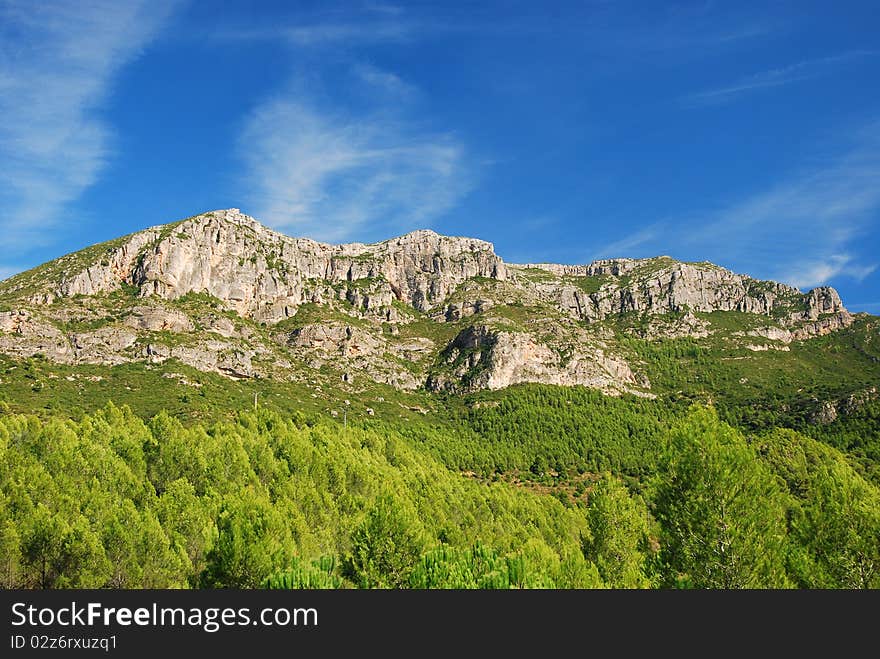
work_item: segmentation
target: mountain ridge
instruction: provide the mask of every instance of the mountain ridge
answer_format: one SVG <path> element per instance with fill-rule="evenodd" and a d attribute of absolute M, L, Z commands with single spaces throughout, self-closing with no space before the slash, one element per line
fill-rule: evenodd
<path fill-rule="evenodd" d="M 711 263 L 685 263 L 664 256 L 647 259 L 604 259 L 583 265 L 505 263 L 487 240 L 445 236 L 424 229 L 376 243 L 331 244 L 283 235 L 235 209 L 226 209 L 147 229 L 76 252 L 0 282 L 0 352 L 17 357 L 40 355 L 63 364 L 161 363 L 172 360 L 237 379 L 259 377 L 298 379 L 311 370 L 330 368 L 347 382 L 357 373 L 402 389 L 454 390 L 505 387 L 521 382 L 592 386 L 608 393 L 653 396 L 650 381 L 618 339 L 619 326 L 646 339 L 711 336 L 718 331 L 711 316 L 717 312 L 745 314 L 747 327 L 733 340 L 750 350 L 786 350 L 789 344 L 851 326 L 853 319 L 832 287 L 817 287 L 805 293 L 785 284 L 754 279 Z"/>
<path fill-rule="evenodd" d="M 97 247 L 110 246 L 123 240 L 132 239 L 143 234 L 161 236 L 170 230 L 191 223 L 217 221 L 245 226 L 278 239 L 307 244 L 348 255 L 359 255 L 372 249 L 388 245 L 402 245 L 423 237 L 432 237 L 455 241 L 459 240 L 481 244 L 494 254 L 494 244 L 489 241 L 472 237 L 444 235 L 427 228 L 416 229 L 384 240 L 368 243 L 356 241 L 348 243 L 329 243 L 306 237 L 292 237 L 264 225 L 254 218 L 242 213 L 237 207 L 204 212 L 181 220 L 152 226 L 66 254 L 27 271 L 11 275 L 0 281 L 1 285 L 30 271 Z M 604 269 L 620 274 L 635 265 L 651 262 L 666 261 L 695 266 L 702 266 L 730 271 L 729 269 L 709 261 L 695 262 L 680 261 L 667 254 L 644 258 L 616 257 L 597 259 L 585 264 L 569 264 L 545 262 L 525 263 L 506 263 L 522 268 L 543 269 L 560 275 L 583 276 L 602 274 Z M 739 276 L 762 281 L 742 272 Z M 780 283 L 794 291 L 801 292 L 798 288 Z"/>

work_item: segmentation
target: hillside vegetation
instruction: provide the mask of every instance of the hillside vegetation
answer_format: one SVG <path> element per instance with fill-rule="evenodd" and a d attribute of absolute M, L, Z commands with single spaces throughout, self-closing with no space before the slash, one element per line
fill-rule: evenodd
<path fill-rule="evenodd" d="M 332 245 L 281 235 L 233 208 L 153 227 L 61 258 L 0 282 L 0 585 L 7 587 L 480 588 L 541 587 L 880 588 L 880 318 L 848 312 L 836 290 L 823 285 L 807 291 L 737 273 L 708 262 L 686 263 L 668 257 L 605 259 L 582 265 L 506 263 L 487 241 L 420 230 L 374 244 Z"/>
<path fill-rule="evenodd" d="M 620 468 L 608 451 L 609 433 L 629 432 L 654 439 L 650 460 L 638 443 L 624 442 L 642 472 L 634 488 L 609 471 L 591 474 L 580 497 L 561 496 L 536 465 L 533 482 L 517 482 L 461 474 L 468 451 L 458 446 L 457 465 L 445 465 L 432 454 L 455 450 L 454 435 L 437 451 L 419 445 L 415 430 L 405 436 L 384 424 L 343 425 L 265 410 L 237 414 L 235 420 L 184 426 L 164 412 L 145 422 L 125 407 L 110 405 L 77 421 L 8 413 L 0 417 L 0 581 L 4 587 L 280 587 L 415 587 L 496 588 L 519 587 L 880 587 L 880 494 L 837 450 L 791 430 L 775 430 L 750 438 L 719 420 L 713 410 L 696 406 L 677 417 L 642 422 L 620 410 L 618 422 L 579 437 L 580 450 L 604 457 L 606 469 Z M 596 401 L 550 401 L 550 405 L 589 409 Z"/>

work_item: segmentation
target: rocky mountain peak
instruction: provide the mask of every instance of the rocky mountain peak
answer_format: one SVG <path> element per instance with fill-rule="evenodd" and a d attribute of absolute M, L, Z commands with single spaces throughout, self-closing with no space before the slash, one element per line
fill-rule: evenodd
<path fill-rule="evenodd" d="M 821 286 L 805 294 L 785 284 L 757 280 L 707 262 L 685 263 L 666 256 L 644 259 L 601 259 L 585 265 L 505 264 L 488 241 L 419 230 L 376 243 L 331 244 L 283 235 L 235 208 L 207 212 L 170 224 L 160 225 L 70 254 L 0 284 L 0 352 L 20 356 L 44 355 L 62 363 L 115 364 L 140 360 L 156 364 L 172 358 L 198 369 L 235 377 L 293 377 L 299 363 L 313 369 L 339 368 L 348 380 L 358 371 L 399 388 L 501 388 L 521 381 L 597 387 L 605 391 L 650 395 L 650 382 L 631 362 L 617 336 L 620 331 L 649 340 L 680 337 L 707 338 L 740 322 L 747 329 L 725 339 L 753 350 L 788 349 L 788 344 L 849 326 L 853 321 L 834 289 Z"/>
<path fill-rule="evenodd" d="M 175 299 L 190 293 L 210 294 L 241 315 L 273 323 L 291 315 L 305 302 L 319 302 L 334 294 L 333 285 L 362 281 L 370 293 L 357 301 L 371 309 L 389 307 L 394 299 L 423 311 L 445 299 L 462 281 L 476 276 L 504 280 L 507 270 L 490 243 L 475 239 L 442 236 L 426 229 L 374 244 L 353 243 L 334 246 L 305 238 L 292 238 L 265 227 L 255 219 L 233 208 L 207 212 L 176 223 L 156 226 L 112 242 L 58 260 L 32 293 L 31 300 L 51 303 L 52 299 L 112 292 L 126 285 L 137 287 L 140 296 Z"/>
<path fill-rule="evenodd" d="M 169 234 L 168 227 L 175 227 L 178 233 L 185 233 L 190 229 L 198 234 L 212 230 L 223 232 L 232 232 L 246 230 L 269 239 L 272 234 L 279 238 L 284 238 L 283 234 L 278 233 L 267 227 L 254 218 L 241 212 L 239 208 L 231 208 L 208 211 L 175 223 L 153 226 L 145 231 L 150 232 L 155 232 L 159 234 Z M 226 233 L 221 233 L 221 242 Z"/>

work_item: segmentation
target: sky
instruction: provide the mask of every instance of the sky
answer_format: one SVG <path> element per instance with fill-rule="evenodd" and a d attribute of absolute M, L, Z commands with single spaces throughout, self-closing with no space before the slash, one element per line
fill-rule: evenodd
<path fill-rule="evenodd" d="M 88 245 L 210 210 L 235 207 L 285 234 L 333 242 L 375 242 L 419 228 L 489 240 L 507 262 L 587 263 L 597 258 L 669 255 L 688 262 L 708 260 L 753 277 L 783 281 L 805 290 L 823 284 L 837 287 L 849 309 L 880 314 L 880 14 L 875 1 L 663 2 L 345 2 L 150 0 L 0 0 L 0 279 Z"/>

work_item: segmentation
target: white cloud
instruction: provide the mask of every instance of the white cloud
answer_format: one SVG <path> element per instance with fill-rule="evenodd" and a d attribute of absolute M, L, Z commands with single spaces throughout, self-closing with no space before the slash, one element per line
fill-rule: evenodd
<path fill-rule="evenodd" d="M 630 235 L 606 245 L 598 250 L 596 254 L 596 258 L 605 258 L 626 257 L 631 255 L 633 251 L 643 246 L 655 242 L 660 235 L 661 229 L 660 225 L 656 224 L 652 224 Z"/>
<path fill-rule="evenodd" d="M 783 280 L 799 288 L 806 289 L 820 285 L 829 281 L 836 277 L 843 275 L 860 282 L 877 269 L 875 264 L 859 265 L 855 263 L 853 257 L 848 254 L 832 254 L 818 261 L 795 264 L 789 272 L 782 276 Z"/>
<path fill-rule="evenodd" d="M 265 27 L 218 36 L 243 39 L 267 39 L 285 42 L 290 48 L 293 66 L 288 87 L 257 105 L 245 119 L 236 148 L 245 168 L 243 193 L 249 212 L 261 221 L 292 234 L 333 242 L 351 239 L 366 240 L 425 226 L 452 207 L 471 187 L 474 172 L 466 166 L 464 145 L 450 132 L 432 132 L 413 112 L 422 99 L 421 91 L 395 73 L 345 51 L 360 47 L 408 42 L 438 25 L 411 20 L 400 7 L 383 4 L 361 6 L 361 20 L 338 20 L 305 16 L 293 26 Z M 334 64 L 325 70 L 319 60 L 308 71 L 297 65 L 305 51 L 333 48 Z"/>
<path fill-rule="evenodd" d="M 791 178 L 768 191 L 757 194 L 719 213 L 701 229 L 689 231 L 682 238 L 692 245 L 704 244 L 714 252 L 724 254 L 754 270 L 802 286 L 814 286 L 841 275 L 859 279 L 872 270 L 872 265 L 861 262 L 855 253 L 857 239 L 870 229 L 880 205 L 880 153 L 876 148 L 880 140 L 874 139 L 871 143 L 858 147 L 845 156 Z"/>
<path fill-rule="evenodd" d="M 276 98 L 258 107 L 249 118 L 239 141 L 239 149 L 246 165 L 253 215 L 271 225 L 300 235 L 331 241 L 378 236 L 424 226 L 435 217 L 451 208 L 469 187 L 464 166 L 464 149 L 452 136 L 423 134 L 411 130 L 405 121 L 377 114 L 359 117 L 324 111 L 306 100 L 298 93 Z"/>
<path fill-rule="evenodd" d="M 318 51 L 331 49 L 335 57 L 340 51 L 379 45 L 410 43 L 422 33 L 436 28 L 403 16 L 403 11 L 395 12 L 393 7 L 379 8 L 366 8 L 350 20 L 315 20 L 307 16 L 300 17 L 293 25 L 253 25 L 237 26 L 233 29 L 221 26 L 211 29 L 210 36 L 221 41 L 264 41 L 279 42 L 294 49 Z"/>
<path fill-rule="evenodd" d="M 860 143 L 838 158 L 823 158 L 826 164 L 804 169 L 772 187 L 716 210 L 695 211 L 690 217 L 673 219 L 650 226 L 601 250 L 603 256 L 632 256 L 631 250 L 638 250 L 639 255 L 669 254 L 683 258 L 705 259 L 753 276 L 781 281 L 805 288 L 828 283 L 832 279 L 843 277 L 860 281 L 876 270 L 876 256 L 862 247 L 872 235 L 876 241 L 877 219 L 880 209 L 880 123 L 858 134 Z"/>
<path fill-rule="evenodd" d="M 525 231 L 538 232 L 545 230 L 558 224 L 559 222 L 556 217 L 549 215 L 538 215 L 523 220 L 517 223 L 518 228 Z"/>
<path fill-rule="evenodd" d="M 399 6 L 383 3 L 366 3 L 364 6 L 365 10 L 381 14 L 397 16 L 403 13 L 403 8 Z"/>
<path fill-rule="evenodd" d="M 310 25 L 299 25 L 282 30 L 277 34 L 294 45 L 303 47 L 324 46 L 343 44 L 350 46 L 355 44 L 405 41 L 412 36 L 413 25 L 400 21 L 371 21 L 354 23 L 317 23 Z"/>
<path fill-rule="evenodd" d="M 363 84 L 373 89 L 389 95 L 399 97 L 403 102 L 414 98 L 418 95 L 417 89 L 392 72 L 386 71 L 366 62 L 358 62 L 352 68 L 352 73 Z"/>
<path fill-rule="evenodd" d="M 746 93 L 763 89 L 781 86 L 817 77 L 832 71 L 836 66 L 856 59 L 878 55 L 880 51 L 859 50 L 822 58 L 809 59 L 786 66 L 772 69 L 748 76 L 732 84 L 692 94 L 685 99 L 687 105 L 703 105 L 724 103 Z"/>
<path fill-rule="evenodd" d="M 123 2 L 100 0 L 87 3 L 75 0 L 46 3 L 23 0 L 7 0 L 0 5 L 0 152 L 4 165 L 0 173 L 0 202 L 4 207 L 4 218 L 0 222 L 8 246 L 31 245 L 51 239 L 45 228 L 58 220 L 65 206 L 96 181 L 112 149 L 112 131 L 99 113 L 115 74 L 142 49 L 174 7 L 173 0 Z"/>

